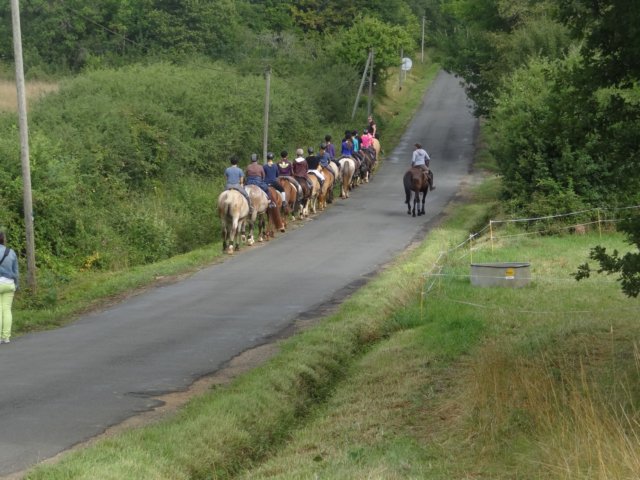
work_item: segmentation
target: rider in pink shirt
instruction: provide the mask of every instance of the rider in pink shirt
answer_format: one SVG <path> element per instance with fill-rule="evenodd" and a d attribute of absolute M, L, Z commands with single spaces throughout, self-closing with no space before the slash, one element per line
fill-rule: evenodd
<path fill-rule="evenodd" d="M 365 129 L 365 133 L 361 136 L 361 144 L 362 148 L 368 148 L 372 145 L 373 141 L 373 137 L 369 130 L 370 129 Z"/>

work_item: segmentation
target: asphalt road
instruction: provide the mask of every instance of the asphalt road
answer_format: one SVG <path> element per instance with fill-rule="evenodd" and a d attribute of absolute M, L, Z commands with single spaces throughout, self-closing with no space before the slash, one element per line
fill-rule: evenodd
<path fill-rule="evenodd" d="M 386 153 L 385 162 L 371 183 L 355 190 L 349 200 L 337 199 L 327 211 L 261 248 L 245 247 L 241 252 L 178 283 L 153 289 L 102 312 L 88 315 L 61 329 L 22 336 L 0 349 L 0 475 L 20 471 L 103 432 L 108 427 L 158 405 L 158 395 L 183 390 L 203 376 L 214 372 L 239 353 L 268 341 L 291 325 L 299 316 L 333 300 L 368 277 L 409 245 L 454 197 L 467 174 L 472 160 L 477 123 L 470 111 L 465 94 L 454 77 L 441 72 L 426 94 L 421 106 L 395 151 Z M 427 196 L 427 215 L 414 218 L 406 214 L 402 177 L 410 162 L 414 142 L 421 142 L 431 156 L 437 189 Z"/>

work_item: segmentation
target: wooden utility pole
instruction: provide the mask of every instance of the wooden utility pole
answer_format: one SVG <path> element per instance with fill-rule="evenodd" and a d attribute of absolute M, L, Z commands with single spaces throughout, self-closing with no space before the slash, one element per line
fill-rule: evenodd
<path fill-rule="evenodd" d="M 421 50 L 421 63 L 424 63 L 424 44 L 425 24 L 425 16 L 423 16 L 422 19 L 422 31 Z"/>
<path fill-rule="evenodd" d="M 400 57 L 400 61 L 399 80 L 399 90 L 400 92 L 402 88 L 403 74 L 403 50 L 401 47 Z"/>
<path fill-rule="evenodd" d="M 270 87 L 271 67 L 267 66 L 265 73 L 265 81 L 266 87 L 264 113 L 264 120 L 263 143 L 263 163 L 267 163 L 266 162 L 268 143 L 269 114 L 270 96 Z"/>
<path fill-rule="evenodd" d="M 370 50 L 368 56 L 359 87 L 354 105 L 352 113 L 352 121 L 355 116 L 356 111 L 357 107 L 367 74 L 369 64 L 372 58 L 372 54 Z"/>
<path fill-rule="evenodd" d="M 373 86 L 373 77 L 374 63 L 374 59 L 375 53 L 373 48 L 371 48 L 371 62 L 370 66 L 369 87 L 367 115 L 371 117 L 372 108 Z"/>
<path fill-rule="evenodd" d="M 11 0 L 12 22 L 17 92 L 21 154 L 23 185 L 23 203 L 26 234 L 27 272 L 27 283 L 32 292 L 36 292 L 35 257 L 35 250 L 32 197 L 29 158 L 28 129 L 26 100 L 21 38 L 20 17 L 18 0 Z"/>

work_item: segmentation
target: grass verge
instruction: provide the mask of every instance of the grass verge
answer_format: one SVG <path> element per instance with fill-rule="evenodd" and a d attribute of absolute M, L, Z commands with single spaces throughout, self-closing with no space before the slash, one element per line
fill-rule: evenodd
<path fill-rule="evenodd" d="M 294 433 L 285 447 L 258 467 L 245 471 L 239 478 L 434 479 L 470 478 L 501 479 L 605 479 L 640 478 L 640 350 L 636 341 L 640 333 L 638 301 L 623 296 L 617 283 L 605 276 L 578 283 L 571 276 L 593 245 L 602 244 L 624 251 L 629 249 L 619 234 L 521 236 L 496 245 L 482 238 L 470 253 L 467 245 L 452 250 L 434 266 L 433 256 L 426 258 L 413 278 L 422 278 L 422 293 L 390 316 L 402 327 L 354 362 L 326 404 L 315 410 L 309 421 Z M 530 261 L 534 281 L 522 289 L 473 287 L 468 279 L 471 252 L 474 262 Z M 420 247 L 423 254 L 446 248 L 445 238 L 464 239 L 460 232 L 449 227 L 463 225 L 466 214 L 458 213 Z M 463 209 L 475 216 L 483 202 L 476 201 Z"/>

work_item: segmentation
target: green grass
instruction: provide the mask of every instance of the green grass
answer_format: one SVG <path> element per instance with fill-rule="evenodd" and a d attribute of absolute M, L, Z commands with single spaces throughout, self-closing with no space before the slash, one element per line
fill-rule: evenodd
<path fill-rule="evenodd" d="M 244 478 L 332 478 L 437 479 L 466 478 L 506 479 L 575 478 L 636 478 L 640 477 L 640 351 L 636 342 L 640 332 L 638 300 L 624 297 L 615 281 L 605 276 L 578 283 L 571 277 L 578 264 L 584 261 L 590 248 L 598 242 L 624 251 L 628 248 L 619 234 L 594 235 L 524 236 L 492 250 L 488 239 L 477 242 L 474 260 L 482 261 L 531 261 L 533 282 L 522 289 L 472 287 L 469 280 L 469 252 L 461 248 L 450 252 L 437 276 L 426 275 L 433 265 L 423 262 L 425 300 L 416 299 L 392 315 L 402 329 L 378 344 L 354 364 L 326 404 L 316 410 L 312 420 L 299 429 L 281 451 L 259 467 L 245 472 Z M 438 249 L 438 231 L 421 246 L 422 251 Z M 459 225 L 465 216 L 456 215 L 442 229 L 453 237 L 461 232 L 449 231 L 450 225 Z M 469 205 L 465 209 L 472 213 L 478 205 Z"/>

